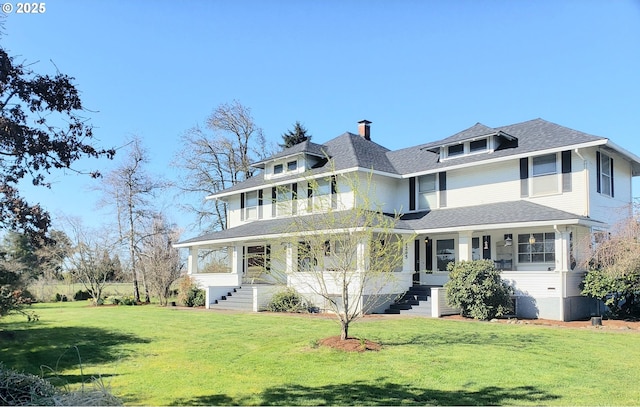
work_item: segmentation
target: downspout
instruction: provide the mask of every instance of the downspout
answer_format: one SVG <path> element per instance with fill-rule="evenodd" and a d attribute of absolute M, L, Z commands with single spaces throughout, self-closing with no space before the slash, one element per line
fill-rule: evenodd
<path fill-rule="evenodd" d="M 590 215 L 590 191 L 589 178 L 588 163 L 586 159 L 581 155 L 578 148 L 573 151 L 575 151 L 576 155 L 583 160 L 583 166 L 585 177 L 585 213 L 582 215 L 589 217 Z"/>
<path fill-rule="evenodd" d="M 566 233 L 561 232 L 558 227 L 558 225 L 554 225 L 554 229 L 557 235 L 561 236 L 561 251 L 560 256 L 561 262 L 561 266 L 559 271 L 560 275 L 560 292 L 561 294 L 559 307 L 560 311 L 561 320 L 566 321 L 565 314 L 566 283 L 568 268 L 563 266 L 569 262 L 568 256 L 567 243 L 565 239 Z"/>

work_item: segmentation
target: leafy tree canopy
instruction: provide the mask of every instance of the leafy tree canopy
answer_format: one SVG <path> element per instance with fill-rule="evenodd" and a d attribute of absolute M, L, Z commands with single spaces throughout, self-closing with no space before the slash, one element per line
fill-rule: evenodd
<path fill-rule="evenodd" d="M 25 178 L 31 179 L 32 185 L 50 187 L 47 176 L 52 169 L 68 169 L 74 171 L 72 164 L 81 158 L 88 157 L 98 158 L 104 156 L 111 159 L 116 151 L 96 148 L 90 143 L 93 137 L 92 127 L 80 113 L 83 109 L 80 97 L 71 77 L 61 73 L 54 76 L 36 74 L 24 62 L 17 62 L 0 46 L 0 229 L 20 230 L 35 240 L 45 237 L 50 224 L 50 216 L 39 204 L 31 205 L 21 195 L 18 189 L 19 182 Z M 91 177 L 99 177 L 99 172 L 90 172 Z"/>

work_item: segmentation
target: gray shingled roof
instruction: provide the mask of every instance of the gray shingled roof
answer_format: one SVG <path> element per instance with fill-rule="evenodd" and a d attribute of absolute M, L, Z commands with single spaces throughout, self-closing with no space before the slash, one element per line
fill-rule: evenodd
<path fill-rule="evenodd" d="M 479 123 L 450 137 L 438 141 L 394 151 L 388 149 L 374 142 L 348 132 L 321 145 L 306 141 L 283 151 L 259 163 L 298 153 L 308 153 L 319 156 L 329 155 L 334 163 L 333 169 L 340 170 L 357 167 L 379 171 L 397 175 L 405 175 L 419 172 L 446 170 L 447 167 L 522 154 L 532 153 L 544 149 L 562 148 L 606 139 L 575 130 L 540 119 L 535 119 L 526 122 L 494 128 Z M 430 148 L 498 132 L 502 132 L 517 139 L 517 147 L 495 151 L 490 154 L 478 154 L 458 157 L 439 162 L 439 154 L 427 150 Z M 224 193 L 255 188 L 265 185 L 264 174 L 261 173 L 222 192 Z M 332 170 L 331 165 L 327 163 L 322 167 L 311 170 L 308 175 L 320 174 Z M 300 177 L 298 175 L 275 178 L 272 182 L 285 182 Z"/>
<path fill-rule="evenodd" d="M 606 139 L 588 134 L 549 122 L 542 119 L 533 120 L 492 129 L 479 123 L 451 137 L 436 142 L 394 151 L 388 153 L 389 160 L 399 174 L 409 174 L 424 171 L 445 169 L 450 166 L 457 165 L 520 154 L 530 153 L 544 149 L 550 149 L 566 147 Z M 438 154 L 425 150 L 438 145 L 443 145 L 452 142 L 454 137 L 457 141 L 480 135 L 493 133 L 500 131 L 518 139 L 518 147 L 495 151 L 491 155 L 481 154 L 459 157 L 440 162 Z"/>
<path fill-rule="evenodd" d="M 430 211 L 416 212 L 403 215 L 396 225 L 396 229 L 416 232 L 432 230 L 457 228 L 469 226 L 469 231 L 480 226 L 533 222 L 546 222 L 550 223 L 565 221 L 601 223 L 585 217 L 526 201 L 515 201 L 456 208 L 447 208 Z M 342 227 L 354 227 L 361 224 L 348 217 L 354 212 L 348 211 L 341 212 L 331 212 L 337 218 L 330 222 L 323 222 L 320 218 L 329 215 L 323 214 L 303 215 L 309 219 L 293 224 L 291 218 L 280 218 L 256 221 L 244 224 L 234 228 L 208 234 L 180 242 L 179 245 L 208 242 L 225 241 L 231 239 L 253 238 L 258 239 L 289 232 L 293 232 L 292 227 L 303 225 L 308 226 L 309 230 L 317 230 L 320 225 L 331 225 L 332 230 Z"/>
<path fill-rule="evenodd" d="M 395 171 L 387 155 L 390 150 L 374 142 L 357 135 L 348 132 L 329 141 L 322 146 L 308 141 L 291 147 L 271 157 L 256 164 L 264 163 L 280 157 L 284 157 L 308 151 L 318 156 L 329 156 L 334 164 L 327 163 L 323 166 L 311 170 L 305 175 L 311 177 L 316 174 L 322 174 L 334 169 L 338 171 L 355 167 L 359 167 L 394 173 Z M 262 172 L 221 192 L 224 193 L 255 188 L 266 185 L 264 174 Z M 280 183 L 299 178 L 299 173 L 293 175 L 280 177 L 268 181 Z"/>
<path fill-rule="evenodd" d="M 561 221 L 596 222 L 589 218 L 527 201 L 503 202 L 456 208 L 444 208 L 426 212 L 411 213 L 403 216 L 398 227 L 418 231 L 422 230 L 456 228 L 489 225 L 534 222 L 547 222 L 551 223 Z"/>

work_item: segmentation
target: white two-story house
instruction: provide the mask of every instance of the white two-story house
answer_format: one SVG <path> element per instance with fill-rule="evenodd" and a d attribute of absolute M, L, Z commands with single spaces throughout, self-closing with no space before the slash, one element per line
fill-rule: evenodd
<path fill-rule="evenodd" d="M 594 136 L 539 119 L 495 128 L 478 124 L 444 139 L 399 150 L 391 151 L 371 139 L 370 121 L 360 121 L 358 134 L 347 133 L 319 145 L 309 141 L 294 146 L 253 165 L 263 171 L 249 179 L 209 198 L 227 202 L 228 229 L 184 241 L 175 246 L 189 249 L 188 273 L 207 290 L 207 303 L 212 304 L 237 288 L 250 286 L 253 310 L 259 310 L 276 288 L 271 285 L 265 269 L 282 266 L 284 273 L 295 274 L 299 265 L 295 260 L 282 264 L 270 261 L 277 250 L 293 250 L 275 243 L 292 216 L 309 216 L 302 201 L 324 199 L 328 210 L 345 210 L 357 203 L 340 183 L 341 175 L 361 172 L 370 175 L 375 185 L 373 201 L 380 203 L 384 212 L 403 214 L 395 228 L 416 238 L 408 246 L 399 275 L 398 295 L 415 285 L 429 286 L 435 299 L 430 305 L 433 317 L 446 313 L 443 285 L 448 279 L 446 265 L 452 261 L 491 259 L 515 292 L 516 316 L 568 320 L 589 316 L 595 311 L 593 301 L 580 295 L 580 285 L 585 271 L 581 264 L 594 232 L 603 231 L 632 214 L 632 178 L 640 173 L 640 158 L 603 137 Z M 307 195 L 309 178 L 317 180 L 317 193 Z M 296 253 L 286 253 L 292 259 Z"/>

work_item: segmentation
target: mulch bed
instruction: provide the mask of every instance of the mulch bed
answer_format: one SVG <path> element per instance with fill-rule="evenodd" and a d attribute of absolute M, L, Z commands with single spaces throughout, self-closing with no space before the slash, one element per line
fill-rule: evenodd
<path fill-rule="evenodd" d="M 334 336 L 326 338 L 319 341 L 319 345 L 329 347 L 347 352 L 354 352 L 377 351 L 381 350 L 381 345 L 377 343 L 367 340 L 362 340 L 358 338 L 350 337 L 345 340 L 341 340 L 339 336 Z"/>

